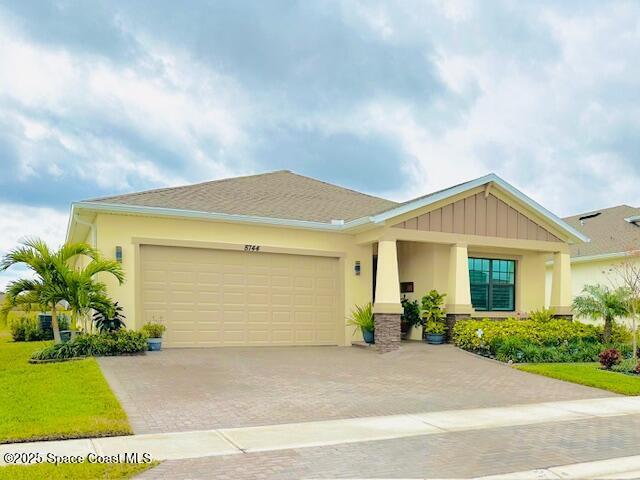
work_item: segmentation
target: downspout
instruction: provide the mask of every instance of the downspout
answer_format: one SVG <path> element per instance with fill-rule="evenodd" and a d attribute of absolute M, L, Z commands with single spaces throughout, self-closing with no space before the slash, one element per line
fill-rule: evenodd
<path fill-rule="evenodd" d="M 90 228 L 91 232 L 91 238 L 92 246 L 93 248 L 97 248 L 97 233 L 96 228 L 94 223 L 92 223 L 85 221 L 80 218 L 79 214 L 76 213 L 74 218 L 77 223 L 81 225 L 87 226 Z"/>

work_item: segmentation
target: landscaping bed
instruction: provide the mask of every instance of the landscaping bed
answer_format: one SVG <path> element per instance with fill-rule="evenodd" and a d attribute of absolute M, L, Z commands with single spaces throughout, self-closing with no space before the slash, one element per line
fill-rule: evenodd
<path fill-rule="evenodd" d="M 95 359 L 91 358 L 70 362 L 36 365 L 30 365 L 28 361 L 34 352 L 49 346 L 50 342 L 11 343 L 7 331 L 0 333 L 0 383 L 3 387 L 0 392 L 0 443 L 102 436 L 124 435 L 132 433 L 126 414 L 108 385 Z"/>
<path fill-rule="evenodd" d="M 156 465 L 157 461 L 148 464 L 138 463 L 91 463 L 86 462 L 77 464 L 59 464 L 57 465 L 45 463 L 32 465 L 16 465 L 0 467 L 0 480 L 33 480 L 37 479 L 60 480 L 84 480 L 107 479 L 115 480 L 118 479 L 129 479 L 142 472 Z"/>
<path fill-rule="evenodd" d="M 622 326 L 615 326 L 610 343 L 606 344 L 602 343 L 603 331 L 602 327 L 579 322 L 556 319 L 543 322 L 531 320 L 508 319 L 503 321 L 487 320 L 459 320 L 453 328 L 453 340 L 456 346 L 469 351 L 505 362 L 520 363 L 594 362 L 598 361 L 600 352 L 609 347 L 614 347 L 620 351 L 623 357 L 631 357 L 632 348 L 629 342 L 631 337 L 629 330 Z"/>

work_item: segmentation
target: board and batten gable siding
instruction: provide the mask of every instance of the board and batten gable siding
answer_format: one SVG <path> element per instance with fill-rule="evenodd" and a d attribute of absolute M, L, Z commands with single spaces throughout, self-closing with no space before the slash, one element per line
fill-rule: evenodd
<path fill-rule="evenodd" d="M 492 194 L 486 195 L 481 192 L 394 225 L 392 227 L 415 230 L 463 234 L 518 239 L 561 242 L 561 240 L 540 225 Z"/>

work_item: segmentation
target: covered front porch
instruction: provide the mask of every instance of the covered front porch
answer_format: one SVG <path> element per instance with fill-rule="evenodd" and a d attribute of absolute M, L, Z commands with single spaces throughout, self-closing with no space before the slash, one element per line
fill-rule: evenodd
<path fill-rule="evenodd" d="M 377 239 L 370 238 L 374 268 L 372 273 L 376 344 L 376 349 L 381 352 L 398 349 L 401 337 L 400 317 L 402 312 L 401 299 L 404 295 L 410 300 L 420 300 L 423 295 L 433 289 L 445 294 L 447 324 L 450 330 L 459 318 L 487 318 L 526 317 L 528 312 L 545 307 L 546 261 L 553 259 L 551 306 L 557 316 L 571 316 L 570 267 L 568 248 L 564 243 L 533 240 L 485 237 L 399 228 L 386 228 L 380 232 Z M 407 338 L 414 340 L 422 339 L 422 328 L 413 328 Z"/>

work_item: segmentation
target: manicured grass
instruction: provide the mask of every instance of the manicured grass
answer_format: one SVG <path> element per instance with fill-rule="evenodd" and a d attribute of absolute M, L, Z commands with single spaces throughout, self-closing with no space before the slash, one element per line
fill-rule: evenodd
<path fill-rule="evenodd" d="M 0 467 L 0 480 L 34 480 L 38 479 L 59 480 L 79 480 L 118 479 L 128 479 L 157 464 L 157 462 L 146 464 L 118 463 L 113 464 L 97 463 L 90 463 L 87 462 L 79 464 L 60 464 L 56 465 L 44 463 L 33 465 Z"/>
<path fill-rule="evenodd" d="M 523 364 L 516 367 L 520 370 L 541 375 L 610 391 L 626 395 L 640 395 L 640 375 L 638 377 L 617 372 L 606 371 L 601 369 L 599 363 L 541 363 L 537 364 Z"/>
<path fill-rule="evenodd" d="M 32 365 L 27 362 L 33 352 L 43 347 L 51 342 L 13 342 L 5 330 L 0 332 L 0 443 L 23 441 L 131 434 L 131 430 L 125 413 L 103 376 L 95 359 L 59 363 Z"/>

